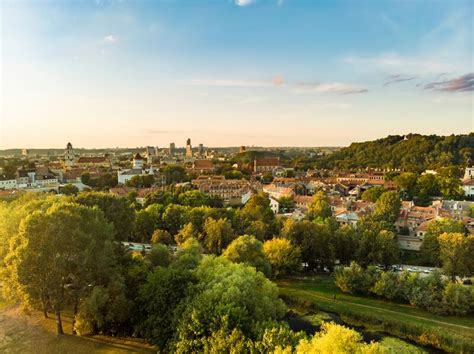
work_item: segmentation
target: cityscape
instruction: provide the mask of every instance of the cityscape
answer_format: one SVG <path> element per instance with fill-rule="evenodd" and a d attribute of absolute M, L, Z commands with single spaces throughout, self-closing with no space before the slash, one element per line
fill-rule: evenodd
<path fill-rule="evenodd" d="M 0 353 L 273 353 L 278 354 L 387 353 L 474 353 L 474 101 L 473 38 L 474 3 L 467 1 L 317 1 L 275 0 L 131 1 L 119 0 L 22 2 L 1 0 L 0 155 Z"/>

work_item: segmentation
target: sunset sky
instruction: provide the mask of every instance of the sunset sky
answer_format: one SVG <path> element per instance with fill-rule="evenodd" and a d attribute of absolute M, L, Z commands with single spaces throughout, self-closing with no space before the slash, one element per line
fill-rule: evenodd
<path fill-rule="evenodd" d="M 187 137 L 206 146 L 262 145 L 267 146 L 333 146 L 411 132 L 430 134 L 468 133 L 474 130 L 473 1 L 446 1 L 222 0 L 190 0 L 134 1 L 120 0 L 72 1 L 1 1 L 0 148 L 64 147 L 69 140 L 76 147 L 102 147 L 167 146 L 171 141 L 182 147 Z"/>

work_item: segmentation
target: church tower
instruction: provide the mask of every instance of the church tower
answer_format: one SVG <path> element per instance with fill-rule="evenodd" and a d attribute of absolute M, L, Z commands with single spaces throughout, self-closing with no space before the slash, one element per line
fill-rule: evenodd
<path fill-rule="evenodd" d="M 186 144 L 186 157 L 188 158 L 192 158 L 193 154 L 192 151 L 191 140 L 192 139 L 188 138 Z"/>
<path fill-rule="evenodd" d="M 72 168 L 76 163 L 76 158 L 74 150 L 71 143 L 69 142 L 65 150 L 64 159 L 64 164 L 65 168 Z"/>
<path fill-rule="evenodd" d="M 134 156 L 133 161 L 133 169 L 143 169 L 143 160 L 140 154 L 138 153 Z"/>

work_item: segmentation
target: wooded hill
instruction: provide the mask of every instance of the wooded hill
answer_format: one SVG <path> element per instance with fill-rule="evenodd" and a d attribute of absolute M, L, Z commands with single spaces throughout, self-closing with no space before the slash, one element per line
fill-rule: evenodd
<path fill-rule="evenodd" d="M 323 156 L 316 161 L 316 167 L 323 168 L 353 169 L 366 168 L 399 168 L 408 171 L 420 171 L 455 165 L 465 166 L 469 163 L 474 163 L 474 132 L 467 135 L 454 135 L 446 136 L 411 134 L 403 136 L 394 135 L 372 141 L 355 143 L 330 155 Z"/>

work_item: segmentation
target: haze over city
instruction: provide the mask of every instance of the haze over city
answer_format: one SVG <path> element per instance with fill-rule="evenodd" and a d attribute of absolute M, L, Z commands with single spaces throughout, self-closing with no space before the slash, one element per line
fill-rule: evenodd
<path fill-rule="evenodd" d="M 167 146 L 171 141 L 183 142 L 188 136 L 208 146 L 340 146 L 393 134 L 419 133 L 448 135 L 473 132 L 473 2 L 460 0 L 435 2 L 245 0 L 199 1 L 129 1 L 98 0 L 94 1 L 1 1 L 1 91 L 0 148 L 64 147 L 68 140 L 80 147 L 98 147 Z"/>

